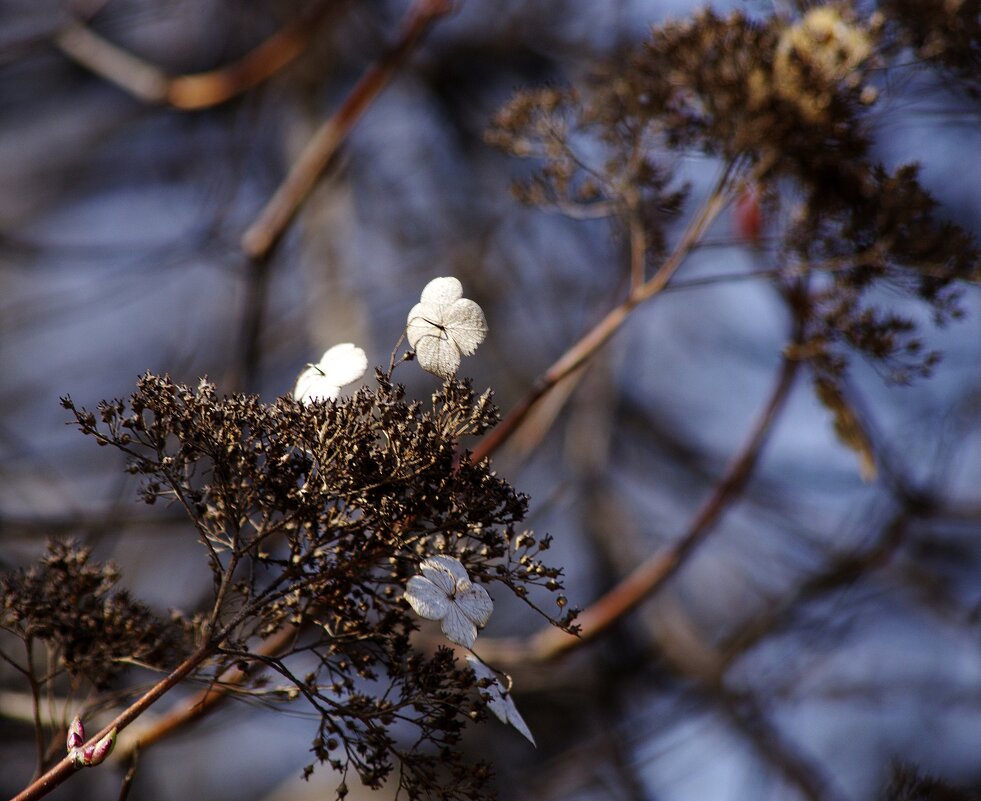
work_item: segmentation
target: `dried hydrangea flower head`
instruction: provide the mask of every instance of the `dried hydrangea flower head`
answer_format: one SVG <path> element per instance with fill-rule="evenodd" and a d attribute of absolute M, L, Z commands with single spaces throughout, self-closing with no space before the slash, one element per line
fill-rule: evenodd
<path fill-rule="evenodd" d="M 806 119 L 817 121 L 825 115 L 835 84 L 843 79 L 857 86 L 862 76 L 857 70 L 872 54 L 872 42 L 866 30 L 845 20 L 837 9 L 831 6 L 820 6 L 812 9 L 797 23 L 784 31 L 778 43 L 773 66 L 775 90 L 782 98 L 796 104 Z M 828 87 L 822 91 L 815 86 L 814 77 L 819 77 Z"/>
<path fill-rule="evenodd" d="M 361 378 L 367 370 L 367 360 L 365 352 L 351 343 L 342 343 L 327 350 L 317 364 L 310 364 L 302 371 L 297 380 L 293 392 L 294 399 L 306 404 L 319 400 L 332 400 L 336 399 L 342 387 Z"/>
<path fill-rule="evenodd" d="M 467 655 L 466 659 L 472 669 L 477 680 L 488 680 L 489 684 L 482 691 L 489 708 L 502 723 L 510 724 L 530 742 L 537 747 L 535 740 L 529 728 L 518 711 L 509 691 L 505 689 L 495 672 L 474 655 Z"/>
<path fill-rule="evenodd" d="M 472 583 L 466 570 L 458 559 L 442 554 L 423 560 L 420 567 L 421 574 L 408 579 L 404 596 L 415 612 L 424 618 L 441 621 L 441 629 L 450 641 L 472 649 L 479 628 L 487 624 L 493 610 L 493 602 L 484 587 Z"/>
<path fill-rule="evenodd" d="M 406 333 L 410 345 L 415 351 L 419 363 L 425 370 L 443 378 L 450 378 L 457 372 L 463 355 L 472 355 L 485 337 L 488 329 L 483 311 L 476 302 L 462 297 L 462 284 L 454 277 L 438 277 L 429 282 L 423 290 L 420 302 L 413 307 L 408 315 Z"/>

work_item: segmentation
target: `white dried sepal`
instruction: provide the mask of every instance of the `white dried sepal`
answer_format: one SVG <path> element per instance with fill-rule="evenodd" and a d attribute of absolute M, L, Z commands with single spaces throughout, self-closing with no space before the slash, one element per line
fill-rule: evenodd
<path fill-rule="evenodd" d="M 535 740 L 529 728 L 519 712 L 508 690 L 503 685 L 495 672 L 473 655 L 468 654 L 466 658 L 472 669 L 477 680 L 486 679 L 491 682 L 486 688 L 481 691 L 491 712 L 503 723 L 511 725 L 530 742 L 537 747 Z"/>
<path fill-rule="evenodd" d="M 469 648 L 473 647 L 479 628 L 486 625 L 493 611 L 492 599 L 483 587 L 472 583 L 462 563 L 453 557 L 440 555 L 424 559 L 420 566 L 421 575 L 413 576 L 407 583 L 404 597 L 417 614 L 427 619 L 440 621 L 442 630 L 450 641 Z"/>
<path fill-rule="evenodd" d="M 303 403 L 310 403 L 317 400 L 333 400 L 337 398 L 342 387 L 361 378 L 367 370 L 367 357 L 363 350 L 352 343 L 342 343 L 327 350 L 317 364 L 310 364 L 300 373 L 293 391 L 294 398 Z"/>
<path fill-rule="evenodd" d="M 488 330 L 484 314 L 480 306 L 473 301 L 462 297 L 462 284 L 454 277 L 440 277 L 429 282 L 422 293 L 420 302 L 411 309 L 407 319 L 406 333 L 410 345 L 415 351 L 420 365 L 426 370 L 444 378 L 452 377 L 459 368 L 461 355 L 472 355 L 486 336 Z"/>

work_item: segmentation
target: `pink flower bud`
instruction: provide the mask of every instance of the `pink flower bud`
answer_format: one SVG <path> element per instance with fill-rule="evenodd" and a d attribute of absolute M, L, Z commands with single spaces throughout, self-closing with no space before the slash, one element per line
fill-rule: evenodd
<path fill-rule="evenodd" d="M 117 730 L 114 727 L 111 731 L 93 745 L 87 746 L 76 753 L 75 759 L 76 765 L 89 767 L 101 764 L 111 752 L 115 744 Z"/>
<path fill-rule="evenodd" d="M 85 741 L 85 734 L 84 727 L 79 716 L 76 715 L 70 725 L 67 733 L 66 746 L 69 754 L 75 749 L 83 745 Z"/>
<path fill-rule="evenodd" d="M 739 238 L 755 246 L 759 244 L 762 234 L 764 222 L 763 214 L 760 204 L 759 191 L 754 186 L 744 190 L 736 200 L 733 207 L 733 220 L 735 232 Z"/>

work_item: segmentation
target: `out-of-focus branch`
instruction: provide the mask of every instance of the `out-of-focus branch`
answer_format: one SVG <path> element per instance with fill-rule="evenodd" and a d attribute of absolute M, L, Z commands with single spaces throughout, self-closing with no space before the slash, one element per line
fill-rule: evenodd
<path fill-rule="evenodd" d="M 578 618 L 582 631 L 580 637 L 573 637 L 556 628 L 549 627 L 526 641 L 483 641 L 480 649 L 483 656 L 496 665 L 526 661 L 544 661 L 556 658 L 598 636 L 660 588 L 704 540 L 727 507 L 742 491 L 752 474 L 771 428 L 789 394 L 800 363 L 784 357 L 774 389 L 743 448 L 730 463 L 723 477 L 695 515 L 684 535 L 676 542 L 652 555 L 612 589 L 588 607 Z"/>
<path fill-rule="evenodd" d="M 731 164 L 726 167 L 715 188 L 688 227 L 675 248 L 652 277 L 632 289 L 624 301 L 614 308 L 560 357 L 535 383 L 526 395 L 504 418 L 499 424 L 481 439 L 472 452 L 471 461 L 476 463 L 491 455 L 515 432 L 535 406 L 565 378 L 588 360 L 618 331 L 635 307 L 663 290 L 712 222 L 724 208 L 729 199 L 729 182 L 733 169 Z"/>
<path fill-rule="evenodd" d="M 178 731 L 188 724 L 204 716 L 211 711 L 232 692 L 235 686 L 242 684 L 249 675 L 235 666 L 224 672 L 217 683 L 203 690 L 183 702 L 179 707 L 156 719 L 147 728 L 139 727 L 129 737 L 120 738 L 116 750 L 116 757 L 123 760 Z M 280 654 L 296 636 L 297 626 L 287 625 L 262 643 L 261 647 L 257 649 L 257 654 L 269 656 Z"/>
<path fill-rule="evenodd" d="M 798 787 L 808 801 L 834 801 L 843 798 L 841 792 L 824 773 L 823 769 L 802 753 L 786 739 L 769 718 L 757 700 L 750 694 L 738 693 L 726 688 L 719 688 L 711 694 L 736 728 L 748 739 L 762 759 L 769 763 L 790 782 Z"/>
<path fill-rule="evenodd" d="M 171 672 L 87 741 L 86 746 L 95 744 L 114 729 L 120 732 L 136 719 L 161 697 L 176 686 L 213 654 L 212 646 L 204 646 L 187 658 Z M 41 798 L 53 790 L 75 773 L 77 769 L 72 756 L 68 755 L 14 797 L 11 801 L 30 801 Z"/>
<path fill-rule="evenodd" d="M 182 110 L 202 109 L 223 103 L 268 79 L 288 65 L 305 50 L 319 29 L 319 23 L 340 4 L 328 1 L 317 4 L 293 22 L 285 26 L 237 61 L 213 70 L 188 75 L 170 76 L 158 67 L 109 42 L 80 21 L 72 22 L 57 33 L 54 40 L 59 49 L 71 59 L 145 103 L 169 105 Z"/>
<path fill-rule="evenodd" d="M 904 510 L 892 519 L 883 529 L 872 545 L 833 556 L 824 569 L 808 578 L 784 597 L 769 604 L 759 616 L 745 624 L 720 647 L 723 670 L 765 638 L 784 629 L 794 620 L 796 615 L 807 603 L 835 590 L 853 583 L 885 563 L 902 543 L 908 531 L 909 513 Z"/>
<path fill-rule="evenodd" d="M 283 182 L 242 237 L 242 249 L 251 259 L 261 259 L 269 252 L 312 189 L 342 142 L 370 104 L 387 84 L 433 22 L 452 11 L 452 0 L 416 0 L 404 18 L 399 38 L 395 45 L 364 73 L 337 111 L 320 127 L 292 167 Z"/>

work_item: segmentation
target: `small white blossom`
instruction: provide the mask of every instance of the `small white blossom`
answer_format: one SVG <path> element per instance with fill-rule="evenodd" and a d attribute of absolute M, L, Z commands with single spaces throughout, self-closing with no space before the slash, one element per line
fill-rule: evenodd
<path fill-rule="evenodd" d="M 336 399 L 342 387 L 361 378 L 367 370 L 367 359 L 364 351 L 351 343 L 343 343 L 328 349 L 317 364 L 309 364 L 298 377 L 293 392 L 294 399 L 306 404 L 319 400 L 331 400 Z"/>
<path fill-rule="evenodd" d="M 486 697 L 485 699 L 489 708 L 501 722 L 511 725 L 537 748 L 533 735 L 514 704 L 509 691 L 505 689 L 495 672 L 473 655 L 468 654 L 466 658 L 472 669 L 477 680 L 489 679 L 491 683 L 481 691 Z"/>
<path fill-rule="evenodd" d="M 452 377 L 460 366 L 461 355 L 472 355 L 485 337 L 488 329 L 483 311 L 476 302 L 462 297 L 462 284 L 454 277 L 438 277 L 429 282 L 423 290 L 420 302 L 413 307 L 408 315 L 406 333 L 410 346 L 415 350 L 420 366 L 431 373 L 444 378 Z"/>
<path fill-rule="evenodd" d="M 473 647 L 479 627 L 486 625 L 493 610 L 493 602 L 483 586 L 472 583 L 462 563 L 454 557 L 439 555 L 423 560 L 420 566 L 421 575 L 413 576 L 407 583 L 404 596 L 417 614 L 426 619 L 441 621 L 441 629 L 450 641 L 469 648 Z"/>

